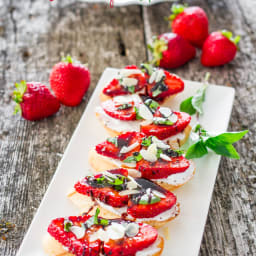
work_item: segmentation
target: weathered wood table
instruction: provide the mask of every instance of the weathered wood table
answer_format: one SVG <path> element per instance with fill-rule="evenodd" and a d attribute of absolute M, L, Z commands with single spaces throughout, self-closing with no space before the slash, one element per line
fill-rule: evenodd
<path fill-rule="evenodd" d="M 53 174 L 102 72 L 107 66 L 122 67 L 128 64 L 138 64 L 148 59 L 147 44 L 152 36 L 170 30 L 163 18 L 169 14 L 170 3 L 159 4 L 151 7 L 132 6 L 112 9 L 106 4 L 87 4 L 72 0 L 55 0 L 54 4 L 46 0 L 0 0 L 0 151 L 0 217 L 15 223 L 16 227 L 7 241 L 0 241 L 0 255 L 10 256 L 15 254 L 45 192 Z M 202 80 L 206 71 L 211 71 L 211 83 L 236 87 L 236 97 L 229 129 L 234 130 L 250 129 L 250 133 L 236 146 L 241 155 L 240 161 L 223 158 L 219 170 L 201 248 L 200 255 L 256 255 L 255 222 L 256 202 L 255 198 L 256 180 L 256 35 L 256 2 L 251 0 L 231 0 L 207 1 L 187 1 L 191 5 L 199 5 L 204 8 L 209 17 L 211 31 L 225 28 L 241 35 L 240 52 L 232 63 L 223 67 L 210 69 L 202 68 L 198 57 L 185 66 L 174 71 L 184 79 Z M 40 81 L 48 83 L 48 76 L 52 66 L 59 61 L 61 53 L 69 53 L 85 63 L 89 63 L 92 76 L 92 81 L 90 89 L 81 105 L 75 108 L 62 107 L 57 116 L 38 122 L 28 122 L 12 114 L 14 105 L 11 100 L 11 95 L 15 82 L 22 79 Z"/>

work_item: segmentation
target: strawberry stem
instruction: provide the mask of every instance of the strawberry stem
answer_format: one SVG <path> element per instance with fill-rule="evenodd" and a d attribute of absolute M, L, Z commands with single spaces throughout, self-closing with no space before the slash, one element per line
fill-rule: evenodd
<path fill-rule="evenodd" d="M 16 90 L 13 93 L 13 99 L 16 103 L 14 111 L 14 114 L 21 113 L 21 111 L 22 113 L 20 104 L 23 100 L 23 96 L 27 89 L 26 81 L 23 80 L 19 83 L 15 83 Z"/>
<path fill-rule="evenodd" d="M 239 36 L 237 36 L 233 37 L 233 33 L 231 31 L 223 30 L 222 29 L 221 34 L 227 38 L 237 46 L 239 42 L 241 37 Z"/>
<path fill-rule="evenodd" d="M 73 60 L 71 56 L 69 55 L 65 56 L 67 57 L 62 57 L 62 62 L 66 62 L 72 64 L 73 62 Z"/>
<path fill-rule="evenodd" d="M 188 5 L 177 4 L 173 4 L 171 8 L 171 10 L 172 14 L 170 15 L 168 19 L 171 21 L 173 21 L 177 16 L 178 15 L 184 11 L 187 6 Z"/>
<path fill-rule="evenodd" d="M 161 39 L 153 38 L 153 43 L 152 45 L 148 45 L 148 49 L 152 52 L 153 56 L 153 61 L 152 59 L 151 63 L 157 66 L 159 66 L 160 62 L 161 58 L 162 60 L 162 55 L 163 51 L 167 50 L 168 48 L 166 41 L 163 39 Z"/>

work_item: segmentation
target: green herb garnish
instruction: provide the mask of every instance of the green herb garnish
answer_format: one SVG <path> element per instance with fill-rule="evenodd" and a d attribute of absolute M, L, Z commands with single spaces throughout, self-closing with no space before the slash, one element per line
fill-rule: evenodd
<path fill-rule="evenodd" d="M 156 111 L 159 106 L 158 102 L 155 101 L 151 99 L 148 99 L 143 103 L 148 106 L 153 113 Z"/>
<path fill-rule="evenodd" d="M 113 144 L 117 147 L 118 147 L 118 138 L 116 137 L 109 137 L 111 138 L 107 138 L 107 141 Z"/>
<path fill-rule="evenodd" d="M 134 92 L 135 94 L 135 86 L 129 86 L 127 87 L 126 87 L 129 92 L 133 94 Z"/>
<path fill-rule="evenodd" d="M 128 157 L 122 161 L 125 163 L 128 163 L 137 162 L 143 159 L 142 158 L 142 157 L 140 153 L 139 152 L 135 152 L 134 154 L 133 152 L 133 155 Z"/>
<path fill-rule="evenodd" d="M 73 226 L 73 225 L 72 221 L 68 220 L 65 220 L 64 223 L 64 231 L 69 232 L 71 227 Z"/>
<path fill-rule="evenodd" d="M 144 205 L 154 204 L 161 201 L 160 197 L 158 197 L 155 195 L 151 193 L 150 198 L 148 194 L 143 195 L 139 201 L 139 204 Z"/>
<path fill-rule="evenodd" d="M 143 70 L 143 72 L 145 72 L 149 75 L 151 76 L 153 72 L 154 68 L 151 64 L 142 63 L 141 66 L 141 67 Z"/>
<path fill-rule="evenodd" d="M 207 73 L 205 78 L 205 82 L 202 88 L 198 89 L 195 94 L 195 95 L 188 98 L 183 101 L 180 105 L 180 110 L 189 114 L 192 115 L 196 113 L 201 114 L 199 115 L 203 114 L 203 112 L 202 105 L 205 100 L 205 93 L 208 86 L 207 80 L 208 81 L 210 74 L 211 73 Z"/>
<path fill-rule="evenodd" d="M 152 136 L 148 136 L 150 137 L 144 137 L 142 140 L 142 141 L 141 145 L 147 147 L 151 145 L 152 143 Z"/>
<path fill-rule="evenodd" d="M 154 117 L 153 122 L 154 124 L 161 125 L 172 125 L 175 123 L 166 118 L 158 117 Z"/>
<path fill-rule="evenodd" d="M 128 109 L 132 107 L 132 104 L 128 103 L 124 103 L 126 104 L 123 104 L 118 107 L 117 106 L 117 110 L 123 110 Z"/>
<path fill-rule="evenodd" d="M 136 118 L 136 120 L 140 120 L 143 119 L 139 114 L 139 110 L 136 106 L 135 108 Z"/>
<path fill-rule="evenodd" d="M 192 133 L 191 131 L 190 139 L 182 146 L 183 149 L 187 149 L 185 157 L 188 159 L 199 158 L 207 154 L 209 149 L 213 150 L 216 154 L 236 159 L 239 159 L 240 157 L 238 153 L 232 144 L 236 142 L 242 138 L 248 131 L 248 130 L 241 131 L 237 132 L 227 132 L 220 134 L 216 136 L 212 136 L 198 124 Z"/>

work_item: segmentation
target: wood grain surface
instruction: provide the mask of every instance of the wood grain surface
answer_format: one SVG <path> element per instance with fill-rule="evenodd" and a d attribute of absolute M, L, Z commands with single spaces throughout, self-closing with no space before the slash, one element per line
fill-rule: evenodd
<path fill-rule="evenodd" d="M 73 0 L 56 0 L 52 3 L 45 0 L 0 0 L 0 217 L 15 223 L 16 228 L 6 241 L 0 241 L 0 255 L 11 256 L 15 254 L 42 198 L 61 157 L 102 72 L 107 66 L 120 67 L 130 64 L 139 64 L 150 57 L 145 44 L 150 43 L 151 36 L 170 31 L 168 24 L 163 18 L 169 14 L 170 3 L 159 4 L 149 7 L 133 6 L 110 9 L 107 4 L 88 4 Z M 236 97 L 229 128 L 231 130 L 240 130 L 249 128 L 250 132 L 236 147 L 242 157 L 239 161 L 223 158 L 221 162 L 201 247 L 200 255 L 256 255 L 256 228 L 255 224 L 256 200 L 256 83 L 256 2 L 252 0 L 200 0 L 196 1 L 186 1 L 191 5 L 200 5 L 208 14 L 211 31 L 225 28 L 233 31 L 241 36 L 240 51 L 235 60 L 224 67 L 207 69 L 200 65 L 199 56 L 185 66 L 173 71 L 185 79 L 201 81 L 207 71 L 211 72 L 210 83 L 232 86 L 236 89 Z M 15 82 L 24 79 L 45 82 L 48 86 L 48 77 L 52 66 L 60 59 L 61 55 L 69 53 L 84 63 L 89 63 L 92 77 L 91 86 L 81 105 L 75 108 L 62 107 L 57 115 L 39 122 L 28 122 L 12 114 L 14 105 L 10 99 Z"/>

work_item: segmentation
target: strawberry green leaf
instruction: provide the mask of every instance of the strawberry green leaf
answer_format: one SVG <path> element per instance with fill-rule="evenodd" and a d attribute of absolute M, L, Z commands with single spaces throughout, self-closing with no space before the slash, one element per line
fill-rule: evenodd
<path fill-rule="evenodd" d="M 173 4 L 171 8 L 171 10 L 172 14 L 169 16 L 169 20 L 171 20 L 171 21 L 175 19 L 177 16 L 177 15 L 181 13 L 185 10 L 186 6 L 181 4 Z"/>
<path fill-rule="evenodd" d="M 69 55 L 65 56 L 67 57 L 62 57 L 62 62 L 71 63 L 73 63 L 73 60 L 71 56 Z"/>
<path fill-rule="evenodd" d="M 223 36 L 225 36 L 227 38 L 236 45 L 239 43 L 241 37 L 239 36 L 233 37 L 233 33 L 229 31 L 225 30 L 222 30 L 221 32 Z"/>
<path fill-rule="evenodd" d="M 160 61 L 162 58 L 162 53 L 168 49 L 168 46 L 165 40 L 163 39 L 157 39 L 155 36 L 153 39 L 153 43 L 152 45 L 148 45 L 149 50 L 152 52 L 153 56 L 153 58 L 152 63 L 157 66 L 159 66 L 160 62 Z"/>
<path fill-rule="evenodd" d="M 17 103 L 15 106 L 14 111 L 13 115 L 14 113 L 14 115 L 19 113 L 20 115 L 22 112 L 22 110 L 20 104 Z"/>
<path fill-rule="evenodd" d="M 22 111 L 20 104 L 23 100 L 23 96 L 27 89 L 26 81 L 23 80 L 19 83 L 15 83 L 16 90 L 13 93 L 13 99 L 16 103 L 14 111 L 14 114 L 20 113 L 21 115 Z"/>

